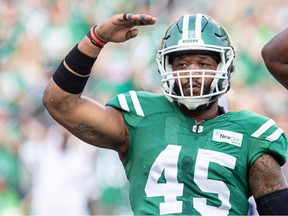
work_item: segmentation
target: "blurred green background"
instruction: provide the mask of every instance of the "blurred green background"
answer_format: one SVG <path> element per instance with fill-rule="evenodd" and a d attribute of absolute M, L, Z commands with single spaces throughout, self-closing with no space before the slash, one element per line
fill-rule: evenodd
<path fill-rule="evenodd" d="M 163 32 L 172 22 L 184 14 L 201 12 L 209 15 L 223 25 L 229 32 L 236 51 L 235 63 L 237 72 L 232 79 L 232 89 L 227 95 L 231 110 L 249 109 L 272 118 L 288 134 L 288 102 L 287 91 L 274 80 L 265 67 L 260 55 L 261 47 L 274 35 L 287 27 L 288 13 L 288 2 L 284 0 L 238 0 L 163 0 L 159 1 L 147 0 L 130 1 L 126 0 L 56 0 L 0 0 L 0 204 L 0 215 L 70 215 L 106 214 L 115 215 L 126 215 L 131 214 L 128 198 L 127 183 L 123 168 L 115 152 L 100 149 L 84 144 L 55 123 L 47 113 L 42 105 L 42 97 L 43 91 L 53 72 L 69 50 L 85 35 L 91 26 L 101 22 L 116 13 L 147 13 L 157 17 L 157 25 L 142 28 L 138 37 L 123 44 L 108 44 L 101 53 L 93 69 L 93 74 L 86 87 L 84 94 L 94 99 L 104 103 L 114 95 L 131 89 L 161 92 L 155 56 Z M 287 166 L 283 167 L 287 177 Z"/>

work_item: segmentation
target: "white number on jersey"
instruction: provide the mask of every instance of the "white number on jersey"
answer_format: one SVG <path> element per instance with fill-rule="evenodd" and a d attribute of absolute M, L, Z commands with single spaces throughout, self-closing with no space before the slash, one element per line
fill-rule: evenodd
<path fill-rule="evenodd" d="M 160 203 L 160 214 L 182 213 L 182 201 L 177 201 L 176 196 L 183 196 L 183 187 L 184 187 L 183 183 L 179 183 L 177 179 L 177 164 L 179 155 L 181 148 L 181 146 L 172 145 L 168 145 L 165 150 L 161 152 L 154 162 L 149 173 L 148 179 L 146 185 L 145 190 L 147 197 L 164 196 L 164 203 Z M 161 175 L 165 169 L 164 176 L 167 182 L 163 183 L 159 183 L 157 182 Z"/>
<path fill-rule="evenodd" d="M 146 197 L 153 197 L 164 196 L 164 202 L 160 204 L 159 208 L 160 214 L 165 214 L 182 213 L 182 201 L 177 201 L 177 196 L 182 196 L 184 187 L 183 183 L 179 183 L 177 178 L 178 160 L 181 149 L 181 146 L 173 145 L 168 145 L 158 156 L 151 167 L 145 189 Z M 228 188 L 223 182 L 218 180 L 208 179 L 209 165 L 210 162 L 217 163 L 222 166 L 234 169 L 236 162 L 236 158 L 230 155 L 223 153 L 210 150 L 199 149 L 197 155 L 194 173 L 194 181 L 203 192 L 218 194 L 218 197 L 222 203 L 220 207 L 210 206 L 206 204 L 206 198 L 193 198 L 194 207 L 201 215 L 227 215 L 231 207 L 229 202 L 230 192 Z M 163 172 L 166 182 L 164 183 L 158 183 L 158 180 L 161 176 Z"/>
<path fill-rule="evenodd" d="M 228 215 L 231 205 L 229 202 L 230 196 L 230 192 L 228 187 L 223 182 L 218 180 L 208 179 L 209 165 L 210 162 L 218 163 L 219 165 L 234 169 L 236 162 L 236 158 L 230 155 L 223 153 L 210 150 L 199 149 L 196 160 L 194 176 L 194 181 L 203 192 L 210 193 L 218 194 L 218 197 L 222 202 L 221 206 L 217 207 L 213 206 L 208 206 L 206 203 L 206 198 L 193 198 L 194 208 L 202 215 Z"/>

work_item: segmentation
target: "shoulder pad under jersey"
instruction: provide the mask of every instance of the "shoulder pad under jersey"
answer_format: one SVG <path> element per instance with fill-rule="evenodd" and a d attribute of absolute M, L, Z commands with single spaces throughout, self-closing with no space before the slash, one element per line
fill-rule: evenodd
<path fill-rule="evenodd" d="M 135 115 L 143 117 L 146 117 L 150 115 L 162 112 L 166 112 L 173 111 L 174 107 L 170 101 L 164 96 L 160 94 L 155 94 L 143 91 L 137 91 L 131 90 L 131 91 L 124 93 L 119 94 L 114 97 L 106 103 L 107 106 L 111 106 L 125 112 Z"/>

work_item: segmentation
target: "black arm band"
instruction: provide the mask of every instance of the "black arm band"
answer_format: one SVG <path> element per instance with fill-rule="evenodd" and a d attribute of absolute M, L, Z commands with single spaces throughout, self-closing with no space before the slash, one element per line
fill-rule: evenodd
<path fill-rule="evenodd" d="M 65 62 L 69 68 L 78 74 L 85 76 L 89 75 L 91 72 L 91 70 L 96 60 L 96 58 L 93 58 L 81 52 L 78 48 L 78 43 L 69 53 L 65 58 Z"/>
<path fill-rule="evenodd" d="M 255 199 L 257 206 L 257 208 L 259 215 L 288 215 L 288 189 L 283 189 L 268 194 Z"/>
<path fill-rule="evenodd" d="M 82 77 L 78 76 L 70 71 L 64 66 L 63 61 L 61 63 L 53 75 L 53 79 L 56 84 L 63 90 L 69 93 L 76 94 L 83 92 L 85 86 L 89 77 L 90 76 L 85 77 Z"/>

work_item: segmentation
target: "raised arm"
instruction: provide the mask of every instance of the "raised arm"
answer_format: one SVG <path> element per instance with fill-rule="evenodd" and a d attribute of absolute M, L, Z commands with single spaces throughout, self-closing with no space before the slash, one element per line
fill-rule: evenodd
<path fill-rule="evenodd" d="M 117 150 L 121 159 L 124 160 L 128 147 L 129 137 L 127 131 L 121 112 L 113 108 L 104 106 L 95 101 L 82 96 L 82 92 L 89 77 L 91 69 L 103 46 L 108 42 L 113 42 L 117 43 L 124 42 L 132 38 L 136 37 L 138 33 L 138 29 L 132 29 L 136 26 L 151 25 L 156 23 L 156 18 L 149 15 L 139 14 L 117 14 L 112 17 L 103 23 L 94 28 L 92 27 L 90 32 L 83 38 L 81 42 L 72 49 L 61 63 L 46 87 L 43 97 L 43 103 L 50 114 L 57 122 L 69 130 L 73 134 L 87 143 L 100 147 Z"/>
<path fill-rule="evenodd" d="M 287 89 L 288 89 L 288 29 L 285 29 L 285 30 L 281 32 L 276 35 L 263 47 L 262 52 L 262 56 L 267 68 L 270 72 L 275 78 L 277 80 Z"/>

